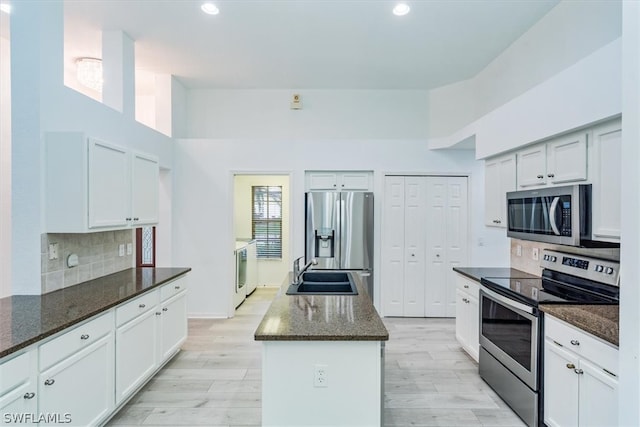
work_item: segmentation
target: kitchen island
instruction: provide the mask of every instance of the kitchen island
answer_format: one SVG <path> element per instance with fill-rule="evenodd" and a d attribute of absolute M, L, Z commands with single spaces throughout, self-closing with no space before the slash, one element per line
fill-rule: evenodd
<path fill-rule="evenodd" d="M 281 289 L 255 332 L 255 340 L 263 342 L 262 363 L 262 425 L 267 426 L 314 426 L 329 425 L 369 426 L 382 425 L 384 364 L 384 344 L 390 337 L 361 281 L 354 275 L 358 295 L 285 295 L 291 280 L 290 274 L 285 279 Z"/>

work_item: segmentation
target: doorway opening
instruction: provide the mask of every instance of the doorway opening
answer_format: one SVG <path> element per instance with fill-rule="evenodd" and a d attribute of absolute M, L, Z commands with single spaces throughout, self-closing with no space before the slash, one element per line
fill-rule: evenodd
<path fill-rule="evenodd" d="M 290 207 L 290 176 L 282 174 L 248 173 L 238 173 L 234 175 L 233 208 L 233 227 L 235 262 L 235 282 L 233 286 L 233 301 L 236 308 L 259 286 L 280 286 L 290 269 L 290 226 L 291 222 Z"/>

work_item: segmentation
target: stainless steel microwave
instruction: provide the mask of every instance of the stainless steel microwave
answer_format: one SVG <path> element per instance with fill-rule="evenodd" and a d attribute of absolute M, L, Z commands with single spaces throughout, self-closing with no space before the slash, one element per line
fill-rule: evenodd
<path fill-rule="evenodd" d="M 576 185 L 510 192 L 507 193 L 507 236 L 525 240 L 530 240 L 572 246 L 604 246 L 591 241 L 591 184 Z"/>

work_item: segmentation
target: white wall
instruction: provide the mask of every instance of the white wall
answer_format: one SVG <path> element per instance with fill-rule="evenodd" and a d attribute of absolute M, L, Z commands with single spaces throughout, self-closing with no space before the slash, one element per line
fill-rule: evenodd
<path fill-rule="evenodd" d="M 482 195 L 483 177 L 483 162 L 475 161 L 473 151 L 428 151 L 425 140 L 321 139 L 313 139 L 311 135 L 303 139 L 177 139 L 174 163 L 174 263 L 193 267 L 188 306 L 191 316 L 225 317 L 232 314 L 231 295 L 233 283 L 233 248 L 234 237 L 232 212 L 233 208 L 233 171 L 248 171 L 282 173 L 291 173 L 291 195 L 292 205 L 291 222 L 292 238 L 291 257 L 304 253 L 304 170 L 373 170 L 375 195 L 375 240 L 380 243 L 380 222 L 383 199 L 383 178 L 385 173 L 469 173 L 472 202 L 470 208 L 470 243 L 471 265 L 508 265 L 509 247 L 503 231 L 483 227 L 484 204 Z M 379 245 L 376 245 L 374 269 L 379 270 Z M 374 294 L 380 296 L 379 274 L 376 274 Z M 252 117 L 245 116 L 245 126 L 251 126 Z M 477 246 L 480 238 L 484 246 Z"/>
<path fill-rule="evenodd" d="M 184 137 L 195 138 L 244 138 L 259 139 L 282 138 L 292 139 L 309 137 L 318 139 L 333 138 L 412 139 L 425 138 L 428 132 L 427 119 L 427 91 L 362 90 L 199 90 L 189 92 L 187 104 L 187 132 Z M 300 93 L 302 100 L 303 110 L 290 110 L 290 101 L 293 93 Z"/>
<path fill-rule="evenodd" d="M 0 37 L 0 298 L 11 295 L 11 168 L 11 107 L 10 102 L 11 98 L 10 75 L 10 41 Z"/>
<path fill-rule="evenodd" d="M 290 194 L 289 175 L 253 175 L 237 174 L 234 180 L 234 239 L 252 239 L 252 186 L 282 186 L 282 259 L 258 259 L 258 285 L 278 286 L 282 284 L 283 280 L 291 268 L 290 241 Z"/>
<path fill-rule="evenodd" d="M 12 234 L 12 293 L 17 294 L 41 294 L 40 277 L 40 234 L 45 231 L 42 226 L 44 214 L 41 201 L 42 193 L 42 157 L 41 136 L 46 131 L 81 131 L 89 135 L 141 151 L 157 155 L 162 166 L 171 168 L 172 162 L 172 148 L 171 139 L 136 122 L 133 116 L 133 105 L 124 105 L 125 115 L 63 85 L 63 1 L 52 0 L 45 2 L 15 2 L 11 16 L 12 142 L 12 209 L 13 215 Z M 132 95 L 123 99 L 134 99 Z"/>
<path fill-rule="evenodd" d="M 619 426 L 636 426 L 640 425 L 640 341 L 640 282 L 640 224 L 638 220 L 640 216 L 640 169 L 640 96 L 640 2 L 624 2 L 623 11 L 623 69 L 622 83 L 623 101 L 622 134 L 622 174 L 621 263 L 620 280 L 621 284 L 620 297 L 620 369 L 619 406 Z"/>
<path fill-rule="evenodd" d="M 542 83 L 586 56 L 620 37 L 621 33 L 621 0 L 609 0 L 607 1 L 562 1 L 472 79 L 430 91 L 429 96 L 430 115 L 429 120 L 431 127 L 428 134 L 432 137 L 441 137 L 449 135 L 487 114 L 516 97 Z"/>

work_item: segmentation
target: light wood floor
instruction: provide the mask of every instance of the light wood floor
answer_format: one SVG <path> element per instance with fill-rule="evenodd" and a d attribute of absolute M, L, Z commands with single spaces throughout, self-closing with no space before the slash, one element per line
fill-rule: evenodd
<path fill-rule="evenodd" d="M 261 417 L 261 343 L 253 341 L 253 334 L 277 290 L 273 288 L 259 288 L 241 305 L 233 319 L 194 319 L 189 321 L 189 336 L 180 353 L 168 364 L 109 422 L 108 426 L 260 426 Z M 477 372 L 477 364 L 461 350 L 455 339 L 454 319 L 431 319 L 385 318 L 384 322 L 391 334 L 386 346 L 385 397 L 384 426 L 524 426 L 522 422 L 480 378 Z"/>

